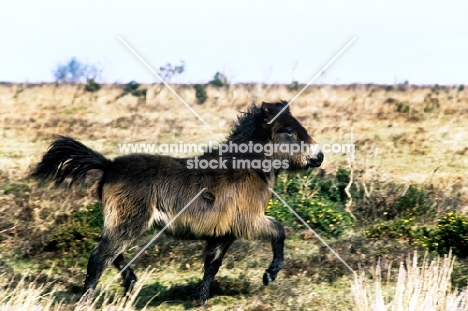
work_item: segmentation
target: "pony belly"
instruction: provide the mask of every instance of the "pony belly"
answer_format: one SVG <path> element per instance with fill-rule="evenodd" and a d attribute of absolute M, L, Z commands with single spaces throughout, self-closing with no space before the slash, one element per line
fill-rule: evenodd
<path fill-rule="evenodd" d="M 232 230 L 231 223 L 222 221 L 217 217 L 208 217 L 204 218 L 192 217 L 182 214 L 174 220 L 173 216 L 161 211 L 155 211 L 152 220 L 155 227 L 160 230 L 165 229 L 164 234 L 180 239 L 189 240 L 194 240 L 225 236 L 232 236 Z"/>
<path fill-rule="evenodd" d="M 151 225 L 160 230 L 164 229 L 164 234 L 180 239 L 184 239 L 188 240 L 201 238 L 200 234 L 196 233 L 190 225 L 181 222 L 180 216 L 174 219 L 174 215 L 169 215 L 165 212 L 159 210 L 155 210 L 153 216 L 151 220 L 152 221 Z"/>

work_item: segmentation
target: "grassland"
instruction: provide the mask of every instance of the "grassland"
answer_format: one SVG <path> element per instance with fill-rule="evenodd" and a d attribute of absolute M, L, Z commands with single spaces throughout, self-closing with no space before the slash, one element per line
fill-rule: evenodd
<path fill-rule="evenodd" d="M 291 98 L 297 93 L 286 86 L 259 85 L 233 85 L 226 89 L 208 88 L 208 100 L 202 105 L 196 104 L 195 93 L 192 86 L 173 86 L 207 123 L 203 124 L 168 90 L 158 85 L 149 85 L 146 99 L 129 95 L 121 96 L 122 85 L 106 85 L 96 93 L 86 93 L 81 85 L 37 85 L 3 84 L 0 88 L 0 239 L 0 273 L 8 286 L 0 292 L 0 301 L 10 301 L 12 308 L 30 299 L 33 306 L 38 296 L 43 298 L 44 309 L 75 310 L 83 280 L 88 254 L 76 249 L 58 252 L 46 251 L 50 232 L 68 222 L 72 214 L 96 202 L 91 179 L 87 187 L 69 189 L 65 186 L 39 185 L 27 175 L 57 134 L 72 136 L 109 157 L 119 156 L 118 144 L 128 142 L 164 143 L 222 141 L 239 113 L 253 103 Z M 444 194 L 444 208 L 450 206 L 461 213 L 468 213 L 468 127 L 466 123 L 468 111 L 468 91 L 458 87 L 397 85 L 393 86 L 363 85 L 330 86 L 322 85 L 309 87 L 291 106 L 292 111 L 318 143 L 355 143 L 357 152 L 352 160 L 346 154 L 326 154 L 321 175 L 333 175 L 339 166 L 351 169 L 356 184 L 372 193 L 374 185 L 387 183 L 431 185 Z M 237 241 L 229 252 L 215 284 L 210 304 L 212 310 L 357 310 L 351 291 L 353 275 L 317 241 L 304 232 L 296 232 L 289 228 L 286 249 L 287 267 L 270 287 L 261 286 L 261 275 L 270 258 L 270 246 L 266 243 L 251 241 Z M 191 294 L 202 273 L 202 243 L 194 241 L 181 242 L 162 237 L 134 263 L 142 287 L 135 299 L 137 310 L 146 306 L 150 310 L 183 310 L 191 307 Z M 364 238 L 360 229 L 328 242 L 356 269 L 359 263 L 366 274 L 374 276 L 374 267 L 381 258 L 381 269 L 397 271 L 399 262 L 414 250 L 404 241 L 374 241 Z M 114 270 L 109 269 L 101 282 L 101 291 L 111 299 L 117 299 L 121 292 Z M 134 254 L 152 237 L 148 234 L 127 251 L 129 255 Z M 130 308 L 131 302 L 117 308 L 122 301 L 102 304 L 110 309 Z M 17 305 L 11 295 L 15 288 L 19 294 Z M 355 202 L 349 206 L 351 212 L 357 207 Z M 154 270 L 150 273 L 144 273 L 148 267 Z M 47 283 L 45 288 L 32 288 Z"/>

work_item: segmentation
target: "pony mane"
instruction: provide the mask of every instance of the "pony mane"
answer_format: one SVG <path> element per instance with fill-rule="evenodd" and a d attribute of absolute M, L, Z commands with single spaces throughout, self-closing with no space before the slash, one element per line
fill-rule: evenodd
<path fill-rule="evenodd" d="M 242 115 L 238 116 L 238 120 L 234 125 L 228 137 L 227 136 L 227 141 L 238 142 L 238 143 L 247 141 L 250 137 L 251 138 L 255 130 L 258 125 L 258 118 L 262 112 L 262 109 L 253 104 L 248 108 L 247 112 L 242 112 L 241 111 Z"/>

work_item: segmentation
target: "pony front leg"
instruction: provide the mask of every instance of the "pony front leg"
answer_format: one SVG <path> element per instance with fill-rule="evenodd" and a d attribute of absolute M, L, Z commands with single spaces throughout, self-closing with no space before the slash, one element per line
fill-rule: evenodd
<path fill-rule="evenodd" d="M 275 220 L 271 219 L 270 220 L 274 226 L 274 230 L 272 230 L 271 235 L 271 242 L 273 254 L 273 259 L 269 266 L 265 271 L 263 275 L 263 284 L 267 286 L 270 282 L 275 280 L 279 271 L 284 268 L 284 250 L 285 230 L 282 224 Z"/>
<path fill-rule="evenodd" d="M 209 297 L 211 285 L 217 272 L 228 249 L 235 240 L 231 238 L 221 237 L 219 238 L 215 238 L 208 240 L 205 251 L 204 274 L 203 279 L 199 286 L 196 294 L 196 298 L 195 305 L 205 305 Z"/>

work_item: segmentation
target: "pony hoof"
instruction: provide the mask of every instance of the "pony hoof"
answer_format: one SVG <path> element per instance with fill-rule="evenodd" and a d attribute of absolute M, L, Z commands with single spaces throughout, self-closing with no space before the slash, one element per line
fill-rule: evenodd
<path fill-rule="evenodd" d="M 276 279 L 276 276 L 273 275 L 266 271 L 265 271 L 263 275 L 263 283 L 264 285 L 268 285 L 268 284 Z"/>
<path fill-rule="evenodd" d="M 125 282 L 124 286 L 125 290 L 125 292 L 127 295 L 131 295 L 133 292 L 134 287 L 136 283 L 136 280 L 130 280 L 132 281 Z"/>
<path fill-rule="evenodd" d="M 93 289 L 88 289 L 82 296 L 79 301 L 81 303 L 86 306 L 91 306 L 93 302 L 95 297 L 94 298 L 95 290 Z"/>
<path fill-rule="evenodd" d="M 201 307 L 205 307 L 206 309 L 207 305 L 207 300 L 205 299 L 197 299 L 192 302 L 192 307 L 194 308 Z"/>

